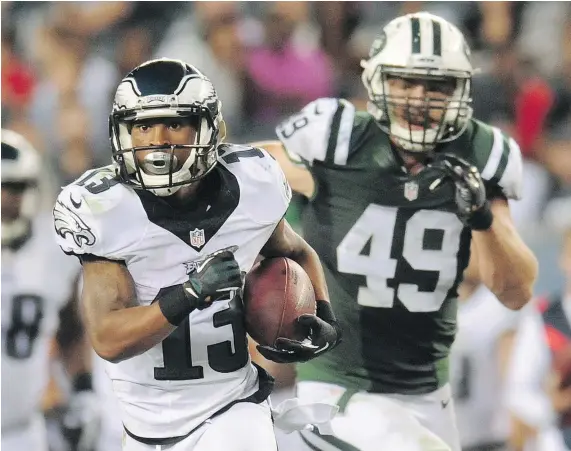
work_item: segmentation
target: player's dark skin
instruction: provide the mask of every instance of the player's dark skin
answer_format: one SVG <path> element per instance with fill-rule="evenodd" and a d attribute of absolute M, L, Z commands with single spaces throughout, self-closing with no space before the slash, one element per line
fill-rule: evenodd
<path fill-rule="evenodd" d="M 164 340 L 176 327 L 169 323 L 161 311 L 158 301 L 148 306 L 140 306 L 137 299 L 134 282 L 125 264 L 100 258 L 88 258 L 83 263 L 83 271 L 84 283 L 82 303 L 86 327 L 95 351 L 104 359 L 113 362 L 121 361 L 143 353 Z M 266 257 L 284 256 L 292 259 L 302 266 L 311 279 L 317 299 L 329 300 L 324 274 L 318 257 L 314 250 L 282 219 L 260 253 Z M 132 130 L 133 146 L 143 146 L 173 144 L 187 144 L 193 142 L 196 131 L 188 122 L 167 118 L 135 124 Z M 185 205 L 193 201 L 201 180 L 182 188 L 171 197 L 176 198 L 175 203 Z M 182 165 L 189 154 L 189 150 L 175 149 L 175 154 Z M 150 151 L 146 151 L 136 158 L 141 159 Z"/>

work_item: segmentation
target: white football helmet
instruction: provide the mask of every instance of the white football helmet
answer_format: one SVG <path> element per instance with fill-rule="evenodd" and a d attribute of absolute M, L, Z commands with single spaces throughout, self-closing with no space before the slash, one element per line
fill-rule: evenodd
<path fill-rule="evenodd" d="M 38 200 L 38 184 L 40 175 L 41 159 L 36 149 L 21 135 L 11 130 L 1 129 L 1 182 L 3 186 L 10 185 L 23 192 L 23 197 L 19 217 L 14 220 L 8 221 L 3 217 L 1 232 L 2 246 L 10 246 L 17 241 L 21 240 L 29 231 L 29 223 L 35 213 Z"/>
<path fill-rule="evenodd" d="M 471 100 L 471 80 L 474 72 L 470 59 L 470 50 L 462 33 L 453 25 L 440 17 L 424 12 L 400 16 L 388 23 L 371 46 L 368 59 L 361 61 L 363 82 L 369 94 L 369 111 L 375 117 L 382 129 L 386 131 L 397 145 L 410 152 L 422 152 L 431 150 L 439 143 L 454 140 L 463 133 L 472 115 Z M 444 102 L 428 98 L 418 99 L 404 98 L 392 95 L 387 80 L 392 76 L 407 78 L 433 80 L 455 80 L 454 92 Z M 410 100 L 415 100 L 415 108 L 424 111 L 424 120 L 423 131 L 400 125 L 395 118 L 395 107 L 405 105 L 410 119 Z M 431 124 L 429 112 L 436 109 L 442 112 L 440 122 L 436 126 Z"/>
<path fill-rule="evenodd" d="M 159 196 L 168 196 L 176 192 L 180 187 L 194 182 L 203 177 L 213 169 L 217 162 L 217 147 L 225 136 L 225 126 L 221 112 L 221 103 L 211 82 L 196 68 L 180 60 L 162 58 L 148 61 L 137 67 L 124 78 L 117 89 L 109 122 L 113 157 L 119 168 L 119 174 L 123 181 L 135 187 L 148 190 Z M 134 121 L 144 119 L 178 117 L 192 118 L 197 125 L 195 142 L 182 145 L 165 145 L 138 147 L 132 147 L 131 130 Z M 173 152 L 176 148 L 189 149 L 191 155 L 183 162 L 178 162 Z M 135 152 L 155 150 L 146 156 L 143 164 L 138 164 Z"/>

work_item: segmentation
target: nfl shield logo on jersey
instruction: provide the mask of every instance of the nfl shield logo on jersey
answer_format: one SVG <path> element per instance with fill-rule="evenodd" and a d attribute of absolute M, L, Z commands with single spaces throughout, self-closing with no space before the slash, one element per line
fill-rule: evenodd
<path fill-rule="evenodd" d="M 417 182 L 415 181 L 410 181 L 405 183 L 404 192 L 404 196 L 407 200 L 412 201 L 417 199 L 419 187 Z"/>
<path fill-rule="evenodd" d="M 205 243 L 205 237 L 204 230 L 202 229 L 196 229 L 190 232 L 190 245 L 196 248 L 201 248 Z"/>

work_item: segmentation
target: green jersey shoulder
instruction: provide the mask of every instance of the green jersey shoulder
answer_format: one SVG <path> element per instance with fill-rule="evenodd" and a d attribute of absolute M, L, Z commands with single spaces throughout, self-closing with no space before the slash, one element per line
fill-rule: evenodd
<path fill-rule="evenodd" d="M 278 125 L 276 132 L 293 162 L 311 167 L 317 162 L 329 166 L 359 166 L 363 167 L 393 164 L 398 164 L 394 158 L 387 134 L 377 126 L 375 120 L 369 113 L 357 111 L 351 103 L 344 99 L 322 98 L 310 103 L 298 113 L 290 117 Z M 499 187 L 504 195 L 510 199 L 519 199 L 521 195 L 522 173 L 522 161 L 520 149 L 515 140 L 498 128 L 484 123 L 475 119 L 471 119 L 462 135 L 452 142 L 440 144 L 434 151 L 453 153 L 474 164 L 480 172 L 488 187 Z"/>

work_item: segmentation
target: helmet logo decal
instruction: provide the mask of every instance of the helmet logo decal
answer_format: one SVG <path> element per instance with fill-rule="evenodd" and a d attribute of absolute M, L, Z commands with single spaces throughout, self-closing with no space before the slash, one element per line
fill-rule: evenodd
<path fill-rule="evenodd" d="M 380 35 L 374 40 L 371 46 L 369 53 L 369 58 L 371 58 L 375 56 L 379 53 L 385 48 L 387 42 L 387 38 L 386 31 L 382 30 Z"/>

